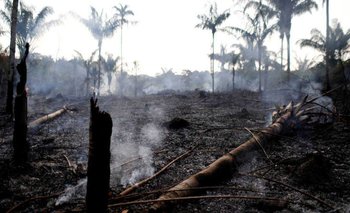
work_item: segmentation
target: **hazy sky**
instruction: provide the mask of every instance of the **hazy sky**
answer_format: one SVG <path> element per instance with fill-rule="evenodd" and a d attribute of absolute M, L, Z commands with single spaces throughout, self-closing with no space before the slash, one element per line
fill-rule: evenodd
<path fill-rule="evenodd" d="M 37 12 L 45 6 L 52 6 L 55 11 L 54 19 L 59 17 L 64 21 L 62 25 L 52 28 L 33 44 L 36 52 L 52 55 L 54 59 L 63 57 L 69 59 L 74 56 L 74 49 L 82 52 L 86 57 L 97 48 L 97 42 L 86 28 L 78 21 L 68 14 L 71 10 L 83 17 L 88 17 L 90 10 L 90 5 L 105 13 L 110 16 L 115 12 L 112 7 L 120 3 L 129 5 L 130 9 L 134 11 L 136 16 L 128 18 L 138 23 L 124 27 L 123 48 L 124 61 L 130 64 L 134 61 L 138 61 L 141 73 L 156 74 L 161 72 L 161 67 L 172 68 L 175 72 L 180 73 L 185 69 L 196 70 L 208 70 L 210 64 L 208 55 L 211 51 L 211 31 L 198 29 L 194 26 L 199 23 L 198 14 L 208 13 L 209 5 L 215 1 L 197 0 L 127 0 L 123 1 L 111 0 L 62 0 L 58 1 L 48 0 L 24 0 L 27 5 L 35 6 Z M 316 0 L 319 4 L 319 10 L 294 18 L 292 24 L 292 36 L 291 40 L 292 48 L 292 60 L 296 57 L 302 58 L 306 56 L 311 59 L 319 54 L 307 49 L 300 50 L 296 41 L 302 38 L 309 38 L 311 29 L 318 28 L 325 32 L 325 9 L 322 5 L 322 0 Z M 350 28 L 350 24 L 346 16 L 350 5 L 350 0 L 330 0 L 330 19 L 337 18 L 346 30 Z M 245 26 L 242 17 L 238 11 L 241 7 L 231 0 L 217 0 L 219 13 L 229 8 L 232 15 L 224 25 L 237 26 Z M 105 40 L 102 49 L 103 55 L 112 54 L 116 56 L 120 56 L 120 30 L 117 30 L 114 36 Z M 232 43 L 238 43 L 237 39 L 219 31 L 216 35 L 216 52 L 218 52 L 222 43 L 230 50 Z M 279 36 L 277 31 L 266 44 L 271 51 L 279 52 L 280 44 Z M 9 35 L 1 39 L 2 46 L 8 46 Z"/>

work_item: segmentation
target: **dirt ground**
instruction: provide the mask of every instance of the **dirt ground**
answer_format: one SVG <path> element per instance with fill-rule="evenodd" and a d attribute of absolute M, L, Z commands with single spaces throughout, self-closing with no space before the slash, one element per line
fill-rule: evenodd
<path fill-rule="evenodd" d="M 233 93 L 212 95 L 200 91 L 183 93 L 165 93 L 137 98 L 100 97 L 99 102 L 100 109 L 110 113 L 114 124 L 112 136 L 111 184 L 110 205 L 133 200 L 146 200 L 157 199 L 159 192 L 147 193 L 156 190 L 165 190 L 204 168 L 220 157 L 253 136 L 246 128 L 254 132 L 270 124 L 273 104 L 265 102 L 263 96 L 253 92 L 237 91 Z M 247 163 L 239 167 L 239 172 L 225 181 L 214 183 L 211 188 L 202 189 L 198 195 L 222 195 L 222 198 L 205 198 L 174 203 L 167 212 L 350 212 L 350 125 L 344 121 L 336 120 L 333 125 L 322 126 L 312 129 L 302 129 L 294 134 L 281 137 L 264 150 L 260 150 L 250 155 Z M 12 123 L 1 107 L 0 112 L 0 212 L 5 212 L 15 207 L 14 212 L 85 212 L 85 201 L 84 197 L 88 147 L 89 109 L 89 98 L 69 98 L 58 95 L 50 98 L 38 96 L 29 96 L 29 121 L 33 120 L 68 105 L 77 109 L 38 127 L 29 129 L 28 136 L 30 151 L 28 164 L 19 166 L 12 163 Z M 168 163 L 195 146 L 195 148 L 188 156 L 178 161 L 157 177 L 135 191 L 137 196 L 121 200 L 116 199 L 118 194 L 126 187 L 155 173 Z M 110 208 L 111 213 L 124 211 L 139 212 L 149 208 L 150 204 L 138 204 Z M 175 118 L 181 118 L 189 121 L 189 127 L 176 129 L 169 128 L 168 122 Z M 223 198 L 228 195 L 235 196 L 237 198 Z M 274 201 L 267 200 L 274 197 Z"/>

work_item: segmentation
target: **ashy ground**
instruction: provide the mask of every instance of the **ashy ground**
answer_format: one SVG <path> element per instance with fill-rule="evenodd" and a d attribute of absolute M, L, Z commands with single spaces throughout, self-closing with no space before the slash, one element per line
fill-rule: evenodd
<path fill-rule="evenodd" d="M 98 102 L 101 109 L 111 114 L 113 120 L 111 174 L 111 182 L 110 205 L 122 203 L 132 200 L 154 200 L 165 190 L 204 168 L 218 158 L 250 138 L 252 134 L 270 123 L 273 104 L 257 93 L 242 91 L 237 91 L 233 93 L 212 95 L 204 92 L 175 93 L 171 92 L 136 98 L 101 97 Z M 212 183 L 211 187 L 199 191 L 198 196 L 212 196 L 205 198 L 174 202 L 168 212 L 324 212 L 336 211 L 345 212 L 350 210 L 350 124 L 343 120 L 336 120 L 333 125 L 321 126 L 311 129 L 303 129 L 292 135 L 282 136 L 277 140 L 271 142 L 271 146 L 251 154 L 244 165 L 239 168 L 239 172 L 224 182 Z M 85 192 L 88 145 L 89 111 L 89 98 L 68 98 L 58 95 L 50 98 L 38 96 L 29 96 L 29 122 L 68 105 L 77 109 L 37 127 L 29 129 L 28 136 L 30 151 L 28 164 L 19 166 L 12 163 L 12 122 L 1 107 L 0 115 L 0 213 L 15 207 L 14 212 L 40 212 L 69 211 L 78 212 L 85 211 Z M 136 196 L 118 200 L 117 195 L 126 187 L 154 174 L 171 161 L 194 147 L 190 154 L 176 162 L 161 174 L 134 192 Z M 148 203 L 109 208 L 113 212 L 120 212 L 125 209 L 131 212 L 142 212 L 152 204 Z M 189 126 L 177 129 L 169 128 L 169 121 L 175 118 L 180 118 L 188 121 Z"/>

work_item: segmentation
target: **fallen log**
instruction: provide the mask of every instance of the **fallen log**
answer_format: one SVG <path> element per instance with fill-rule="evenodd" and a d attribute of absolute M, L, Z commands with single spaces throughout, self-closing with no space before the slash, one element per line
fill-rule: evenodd
<path fill-rule="evenodd" d="M 157 203 L 153 204 L 150 209 L 151 212 L 157 212 L 162 211 L 168 206 L 163 201 L 175 199 L 182 197 L 192 196 L 195 192 L 191 188 L 211 185 L 228 178 L 235 172 L 237 172 L 239 166 L 244 162 L 249 161 L 249 156 L 254 151 L 260 150 L 264 151 L 263 147 L 272 142 L 280 135 L 283 135 L 291 132 L 302 125 L 307 124 L 312 115 L 305 115 L 304 112 L 308 110 L 303 108 L 308 102 L 308 105 L 315 100 L 308 101 L 306 96 L 302 101 L 302 102 L 296 105 L 292 103 L 289 104 L 274 115 L 273 123 L 256 134 L 244 143 L 218 159 L 201 171 L 184 180 L 164 193 L 157 199 Z"/>
<path fill-rule="evenodd" d="M 68 111 L 68 108 L 66 106 L 62 106 L 64 107 L 54 112 L 41 117 L 29 123 L 28 128 L 34 128 L 46 122 L 54 119 L 59 116 Z"/>

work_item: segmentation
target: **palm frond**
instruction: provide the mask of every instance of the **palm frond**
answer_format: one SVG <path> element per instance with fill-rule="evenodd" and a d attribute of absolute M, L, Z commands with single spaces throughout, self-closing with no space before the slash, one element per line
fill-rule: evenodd
<path fill-rule="evenodd" d="M 39 26 L 40 24 L 44 22 L 47 16 L 53 14 L 54 12 L 54 11 L 52 7 L 44 7 L 37 15 L 35 18 L 35 22 L 34 20 L 35 26 Z"/>
<path fill-rule="evenodd" d="M 1 19 L 4 20 L 5 24 L 6 23 L 9 27 L 11 23 L 11 20 L 10 15 L 6 12 L 1 10 L 0 13 Z"/>
<path fill-rule="evenodd" d="M 293 11 L 293 15 L 300 15 L 306 12 L 310 12 L 310 14 L 312 9 L 316 9 L 317 11 L 318 7 L 318 6 L 316 2 L 312 0 L 304 0 L 299 3 L 300 4 L 294 5 Z"/>
<path fill-rule="evenodd" d="M 301 48 L 305 47 L 309 47 L 317 50 L 321 52 L 324 52 L 325 50 L 325 45 L 316 41 L 309 39 L 302 39 L 298 41 L 299 44 Z"/>

